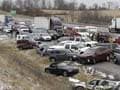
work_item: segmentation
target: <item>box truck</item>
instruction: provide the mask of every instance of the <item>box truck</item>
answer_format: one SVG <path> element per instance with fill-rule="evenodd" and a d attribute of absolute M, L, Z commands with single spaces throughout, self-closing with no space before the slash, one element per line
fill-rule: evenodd
<path fill-rule="evenodd" d="M 1 14 L 0 15 L 0 23 L 1 23 L 6 26 L 12 21 L 13 21 L 13 20 L 12 16 Z"/>
<path fill-rule="evenodd" d="M 34 27 L 39 28 L 41 28 L 49 30 L 54 30 L 60 34 L 61 35 L 63 35 L 63 27 L 61 19 L 57 17 L 34 17 Z"/>
<path fill-rule="evenodd" d="M 113 32 L 120 33 L 120 18 L 113 18 L 111 22 L 112 23 L 109 27 L 110 32 Z"/>

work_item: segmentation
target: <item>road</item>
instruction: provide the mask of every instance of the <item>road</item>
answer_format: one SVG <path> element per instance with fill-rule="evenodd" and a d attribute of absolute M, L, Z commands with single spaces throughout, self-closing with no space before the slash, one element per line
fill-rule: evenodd
<path fill-rule="evenodd" d="M 108 75 L 114 75 L 115 77 L 115 79 L 120 80 L 120 65 L 117 65 L 111 62 L 103 62 L 93 65 L 89 65 L 99 71 L 106 73 Z"/>

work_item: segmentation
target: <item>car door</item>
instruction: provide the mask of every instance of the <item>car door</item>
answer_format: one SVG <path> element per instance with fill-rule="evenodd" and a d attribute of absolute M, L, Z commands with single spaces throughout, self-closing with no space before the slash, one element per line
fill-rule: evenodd
<path fill-rule="evenodd" d="M 90 81 L 88 84 L 87 89 L 90 90 L 95 90 L 96 86 L 98 86 L 100 81 L 98 80 L 92 80 L 94 81 Z"/>
<path fill-rule="evenodd" d="M 57 65 L 55 64 L 51 64 L 49 68 L 50 73 L 57 74 Z"/>
<path fill-rule="evenodd" d="M 108 90 L 108 85 L 109 87 L 109 82 L 105 80 L 104 80 L 100 82 L 98 86 L 95 87 L 95 90 Z M 110 88 L 109 90 L 113 90 L 113 88 Z"/>
<path fill-rule="evenodd" d="M 115 49 L 114 52 L 114 54 L 116 58 L 119 62 L 120 64 L 120 49 Z"/>
<path fill-rule="evenodd" d="M 106 51 L 102 48 L 98 48 L 95 53 L 96 59 L 98 61 L 104 60 L 103 59 L 107 56 L 104 55 L 104 51 Z"/>
<path fill-rule="evenodd" d="M 57 51 L 56 52 L 56 56 L 57 60 L 62 61 L 66 59 L 66 55 L 65 51 L 61 50 Z"/>

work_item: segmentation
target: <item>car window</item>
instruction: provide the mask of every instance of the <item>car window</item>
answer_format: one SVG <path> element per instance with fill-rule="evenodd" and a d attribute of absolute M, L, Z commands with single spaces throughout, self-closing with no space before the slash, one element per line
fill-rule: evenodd
<path fill-rule="evenodd" d="M 80 38 L 76 38 L 76 41 L 80 41 Z"/>
<path fill-rule="evenodd" d="M 83 39 L 81 39 L 81 42 L 85 42 L 85 40 Z"/>
<path fill-rule="evenodd" d="M 71 45 L 71 49 L 79 50 L 77 49 L 79 48 L 75 45 Z"/>
<path fill-rule="evenodd" d="M 102 52 L 106 50 L 106 48 L 99 48 L 98 47 L 97 52 Z"/>
<path fill-rule="evenodd" d="M 99 84 L 99 80 L 94 80 L 90 82 L 89 81 L 89 85 L 98 85 Z"/>
<path fill-rule="evenodd" d="M 119 53 L 120 55 L 120 49 L 115 49 L 114 51 L 115 53 Z"/>
<path fill-rule="evenodd" d="M 70 49 L 70 45 L 68 44 L 66 44 L 65 47 L 65 49 Z"/>
<path fill-rule="evenodd" d="M 73 41 L 74 39 L 74 37 L 70 37 L 70 40 Z"/>
<path fill-rule="evenodd" d="M 104 81 L 100 84 L 103 86 L 108 86 L 109 84 L 109 82 L 108 81 Z"/>

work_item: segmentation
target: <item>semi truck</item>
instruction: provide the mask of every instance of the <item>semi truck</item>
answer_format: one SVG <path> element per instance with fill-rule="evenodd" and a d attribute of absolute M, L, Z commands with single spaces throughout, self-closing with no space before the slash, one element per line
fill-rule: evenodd
<path fill-rule="evenodd" d="M 120 33 L 120 18 L 113 18 L 111 22 L 111 25 L 109 27 L 110 32 Z"/>
<path fill-rule="evenodd" d="M 0 23 L 1 23 L 6 26 L 12 21 L 13 21 L 13 20 L 12 16 L 1 14 L 0 15 Z"/>
<path fill-rule="evenodd" d="M 34 17 L 34 26 L 37 28 L 41 28 L 49 30 L 54 30 L 61 35 L 63 35 L 63 29 L 62 20 L 60 18 L 56 17 Z"/>

